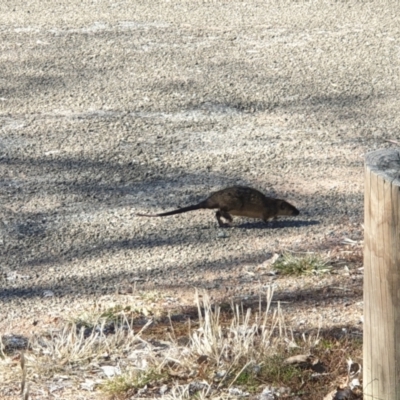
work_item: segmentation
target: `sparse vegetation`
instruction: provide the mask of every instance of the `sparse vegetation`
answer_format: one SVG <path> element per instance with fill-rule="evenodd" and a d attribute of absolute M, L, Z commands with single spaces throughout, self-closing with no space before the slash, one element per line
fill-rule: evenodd
<path fill-rule="evenodd" d="M 135 333 L 126 307 L 108 308 L 106 313 L 100 312 L 98 316 L 78 318 L 79 324 L 68 322 L 60 329 L 32 337 L 24 357 L 24 385 L 28 386 L 35 376 L 49 382 L 58 377 L 67 375 L 74 384 L 90 390 L 99 389 L 113 399 L 125 399 L 137 394 L 160 396 L 170 399 L 196 398 L 201 399 L 225 391 L 235 390 L 239 393 L 260 393 L 266 385 L 283 389 L 287 395 L 310 394 L 319 384 L 321 396 L 337 376 L 345 374 L 345 364 L 348 356 L 357 357 L 361 352 L 361 341 L 328 337 L 321 339 L 320 334 L 296 335 L 286 326 L 279 304 L 272 309 L 271 303 L 273 292 L 270 287 L 267 292 L 265 306 L 246 309 L 243 304 L 231 305 L 231 311 L 222 312 L 220 307 L 212 303 L 208 294 L 204 291 L 201 295 L 196 291 L 195 297 L 198 313 L 198 321 L 192 321 L 188 328 L 188 339 L 185 345 L 179 344 L 178 331 L 171 321 L 168 335 L 155 337 L 147 332 L 151 328 L 152 320 Z M 317 374 L 312 366 L 301 367 L 284 362 L 288 357 L 299 354 L 310 354 L 324 363 L 324 369 L 330 369 L 329 379 L 323 374 Z M 5 381 L 16 380 L 10 368 L 13 361 L 8 356 L 0 363 L 0 375 Z M 111 320 L 113 324 L 113 331 L 107 330 Z"/>
<path fill-rule="evenodd" d="M 320 274 L 329 273 L 331 268 L 327 262 L 322 259 L 319 255 L 312 253 L 308 253 L 305 255 L 299 255 L 287 252 L 280 257 L 276 260 L 273 266 L 278 271 L 282 274 L 285 275 Z"/>

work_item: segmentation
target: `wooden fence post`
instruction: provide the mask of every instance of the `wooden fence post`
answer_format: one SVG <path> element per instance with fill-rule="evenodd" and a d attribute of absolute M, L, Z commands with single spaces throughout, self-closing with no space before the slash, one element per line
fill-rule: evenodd
<path fill-rule="evenodd" d="M 364 324 L 363 347 L 363 381 L 364 399 L 395 400 L 400 400 L 400 149 L 389 149 L 371 152 L 367 154 L 365 162 L 365 186 L 364 281 Z"/>

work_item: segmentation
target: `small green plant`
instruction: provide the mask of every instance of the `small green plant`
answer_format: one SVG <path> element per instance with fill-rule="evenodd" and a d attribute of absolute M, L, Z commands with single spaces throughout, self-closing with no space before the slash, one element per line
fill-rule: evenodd
<path fill-rule="evenodd" d="M 133 374 L 126 374 L 114 377 L 107 380 L 101 387 L 104 392 L 110 395 L 117 396 L 121 394 L 125 393 L 132 389 L 139 389 L 143 388 L 147 385 L 156 383 L 167 379 L 168 375 L 165 373 L 159 373 L 153 369 L 150 369 L 146 371 L 139 371 Z"/>
<path fill-rule="evenodd" d="M 294 366 L 285 364 L 283 354 L 268 357 L 265 361 L 260 374 L 260 378 L 264 381 L 269 382 L 277 386 L 282 385 L 284 386 L 293 384 L 293 380 L 301 378 L 301 371 Z"/>
<path fill-rule="evenodd" d="M 325 339 L 323 339 L 319 341 L 319 347 L 324 350 L 331 350 L 335 347 L 335 343 L 331 340 Z"/>
<path fill-rule="evenodd" d="M 305 256 L 301 256 L 295 255 L 291 253 L 284 253 L 273 265 L 276 270 L 285 275 L 319 274 L 329 273 L 331 269 L 327 262 L 323 260 L 320 256 L 313 254 L 306 254 Z"/>
<path fill-rule="evenodd" d="M 260 368 L 253 368 L 250 366 L 241 372 L 237 377 L 234 384 L 245 388 L 245 390 L 251 393 L 258 392 L 261 382 L 267 382 L 274 386 L 291 386 L 295 382 L 300 381 L 303 375 L 302 371 L 298 368 L 296 366 L 285 364 L 285 356 L 288 353 L 282 348 L 279 354 L 267 356 L 260 365 Z"/>
<path fill-rule="evenodd" d="M 260 385 L 260 381 L 257 378 L 257 373 L 254 371 L 248 370 L 244 370 L 246 371 L 241 372 L 234 383 L 236 385 L 245 387 L 246 391 L 252 393 L 256 392 Z"/>
<path fill-rule="evenodd" d="M 124 306 L 119 305 L 111 307 L 110 307 L 103 311 L 100 318 L 104 318 L 108 321 L 113 322 L 118 321 L 121 317 L 121 315 L 127 315 L 132 312 L 132 308 L 129 306 Z"/>
<path fill-rule="evenodd" d="M 116 396 L 120 394 L 125 393 L 129 390 L 135 388 L 134 383 L 130 376 L 126 375 L 120 375 L 107 380 L 101 387 L 102 390 L 107 394 Z"/>

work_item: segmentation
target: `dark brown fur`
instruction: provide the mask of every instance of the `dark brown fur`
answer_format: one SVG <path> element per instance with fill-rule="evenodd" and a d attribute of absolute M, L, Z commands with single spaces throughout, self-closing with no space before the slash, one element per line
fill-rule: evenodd
<path fill-rule="evenodd" d="M 289 216 L 294 216 L 299 215 L 299 211 L 293 206 L 284 200 L 269 198 L 257 190 L 248 187 L 234 186 L 213 193 L 205 200 L 195 205 L 192 205 L 168 212 L 157 214 L 137 214 L 138 216 L 153 217 L 160 217 L 178 214 L 194 210 L 203 209 L 219 209 L 216 213 L 216 217 L 220 226 L 224 226 L 221 217 L 227 220 L 229 224 L 232 220 L 232 215 L 239 216 L 243 216 L 253 218 L 259 218 L 266 222 L 271 218 L 284 215 Z"/>

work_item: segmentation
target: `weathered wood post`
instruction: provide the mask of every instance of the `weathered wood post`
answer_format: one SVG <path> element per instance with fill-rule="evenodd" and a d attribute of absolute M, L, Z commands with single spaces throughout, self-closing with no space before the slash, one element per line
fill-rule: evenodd
<path fill-rule="evenodd" d="M 399 400 L 400 396 L 400 149 L 378 150 L 367 154 L 365 162 L 365 207 L 364 270 L 364 325 L 363 348 L 363 377 L 364 399 Z"/>

